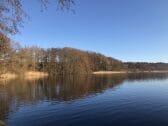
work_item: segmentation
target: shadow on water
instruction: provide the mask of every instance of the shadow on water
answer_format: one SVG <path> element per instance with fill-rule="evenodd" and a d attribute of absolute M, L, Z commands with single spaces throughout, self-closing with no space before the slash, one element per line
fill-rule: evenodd
<path fill-rule="evenodd" d="M 7 116 L 8 114 L 14 112 L 12 111 L 17 111 L 18 107 L 25 104 L 36 104 L 40 102 L 45 100 L 48 101 L 53 101 L 64 102 L 71 101 L 82 98 L 92 95 L 96 95 L 100 93 L 101 93 L 107 89 L 116 87 L 120 85 L 125 81 L 138 81 L 149 80 L 158 79 L 156 80 L 163 79 L 167 79 L 168 75 L 166 74 L 120 74 L 116 75 L 99 75 L 77 76 L 68 76 L 51 78 L 51 77 L 48 78 L 31 81 L 27 81 L 22 79 L 17 79 L 10 82 L 6 82 L 5 86 L 4 84 L 0 85 L 0 120 L 4 120 Z"/>

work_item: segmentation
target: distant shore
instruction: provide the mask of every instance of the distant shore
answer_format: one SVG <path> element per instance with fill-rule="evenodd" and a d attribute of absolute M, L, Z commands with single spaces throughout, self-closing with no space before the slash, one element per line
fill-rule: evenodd
<path fill-rule="evenodd" d="M 96 75 L 101 74 L 121 74 L 134 73 L 168 73 L 168 71 L 94 71 L 96 72 L 91 73 Z"/>

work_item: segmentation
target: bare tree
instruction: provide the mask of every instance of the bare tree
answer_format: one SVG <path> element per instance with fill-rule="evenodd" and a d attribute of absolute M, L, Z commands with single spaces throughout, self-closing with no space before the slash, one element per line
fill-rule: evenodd
<path fill-rule="evenodd" d="M 19 31 L 18 27 L 22 25 L 25 18 L 26 17 L 28 17 L 26 12 L 25 12 L 22 4 L 22 0 L 0 0 L 0 32 L 4 34 L 15 34 L 19 32 Z M 63 10 L 68 9 L 66 10 L 71 10 L 71 6 L 74 5 L 74 0 L 57 0 L 55 1 L 58 8 L 59 9 Z M 47 8 L 51 0 L 38 0 L 41 4 L 43 7 Z"/>
<path fill-rule="evenodd" d="M 7 63 L 7 62 L 9 58 L 9 52 L 11 49 L 11 43 L 9 38 L 3 34 L 0 33 L 0 74 L 3 73 L 7 72 L 6 71 L 6 68 L 5 70 Z"/>

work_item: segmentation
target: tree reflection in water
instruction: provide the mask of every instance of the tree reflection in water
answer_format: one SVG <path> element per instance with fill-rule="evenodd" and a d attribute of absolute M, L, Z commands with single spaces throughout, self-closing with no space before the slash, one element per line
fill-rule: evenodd
<path fill-rule="evenodd" d="M 18 79 L 8 82 L 7 81 L 5 85 L 0 84 L 0 120 L 4 120 L 10 112 L 17 111 L 17 110 L 21 105 L 28 104 L 36 104 L 41 101 L 47 100 L 48 101 L 58 101 L 60 102 L 65 101 L 63 102 L 71 101 L 92 95 L 96 95 L 100 93 L 101 93 L 107 89 L 116 87 L 123 83 L 123 81 L 127 80 L 128 81 L 137 81 L 155 79 L 164 79 L 168 77 L 166 74 L 118 74 L 116 75 L 98 75 L 78 76 L 74 76 L 54 77 L 56 78 L 51 77 L 43 79 L 35 80 L 31 81 L 27 81 L 23 79 Z"/>

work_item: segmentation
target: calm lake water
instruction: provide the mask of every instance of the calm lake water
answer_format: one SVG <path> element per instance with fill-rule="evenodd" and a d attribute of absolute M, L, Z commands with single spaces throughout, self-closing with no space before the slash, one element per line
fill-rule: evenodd
<path fill-rule="evenodd" d="M 0 84 L 0 120 L 2 120 L 8 124 L 8 126 L 113 126 L 168 126 L 168 74 L 129 74 L 127 75 L 107 75 L 85 76 L 70 76 L 53 78 L 49 78 L 37 80 L 30 80 L 28 81 L 21 79 L 14 80 L 5 84 Z"/>

